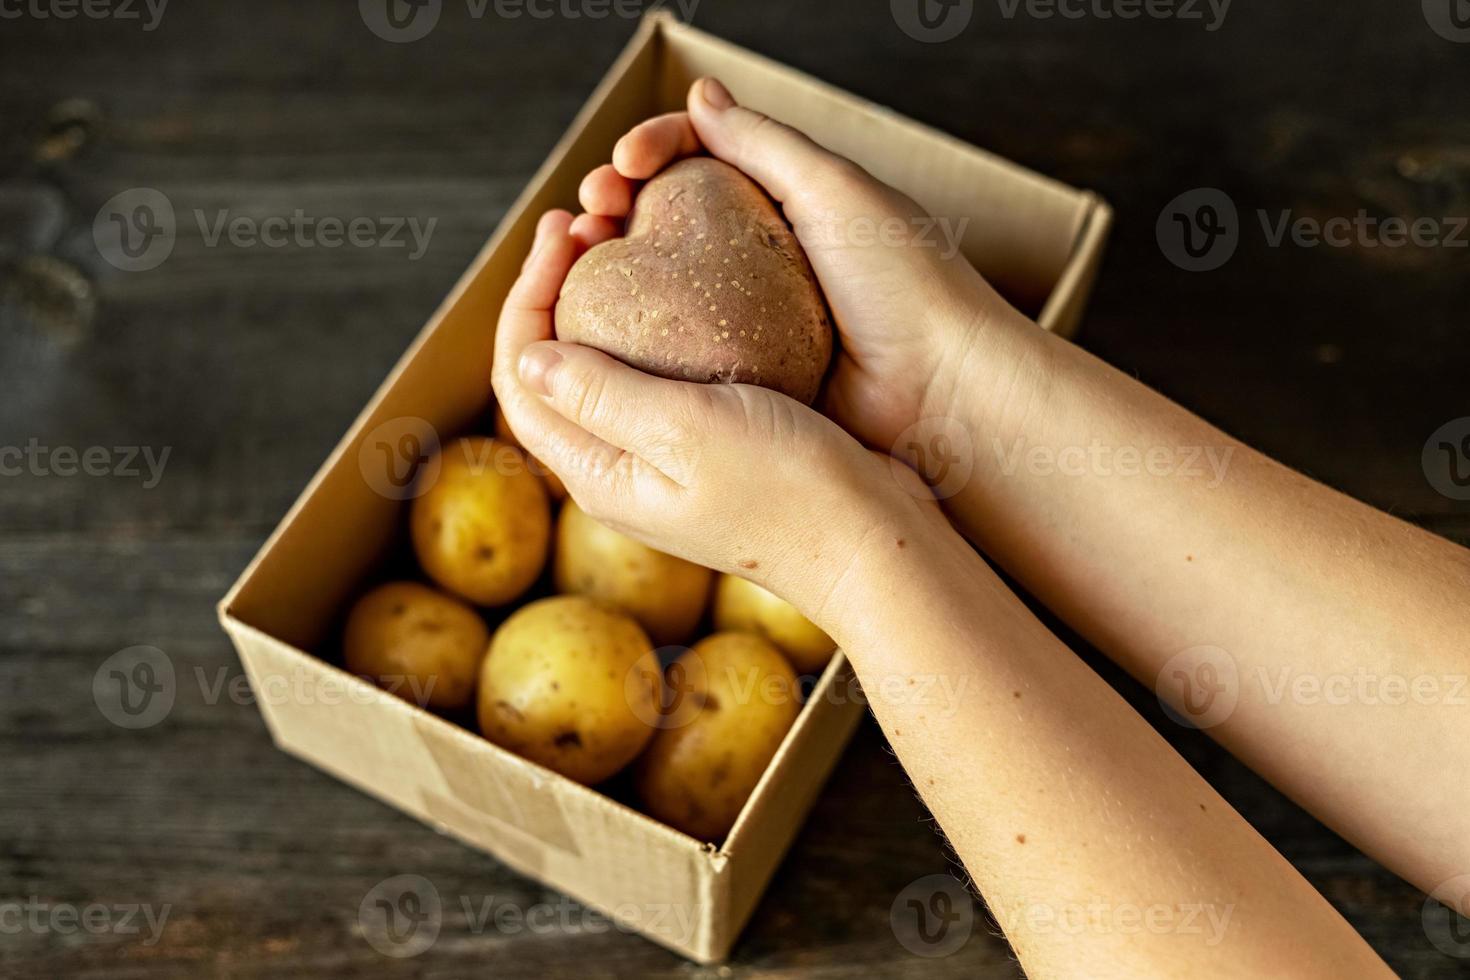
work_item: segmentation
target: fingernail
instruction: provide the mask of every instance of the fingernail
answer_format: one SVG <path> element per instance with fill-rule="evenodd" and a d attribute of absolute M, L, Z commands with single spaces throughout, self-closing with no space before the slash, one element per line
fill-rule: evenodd
<path fill-rule="evenodd" d="M 564 359 L 561 353 L 553 348 L 545 345 L 534 345 L 522 352 L 518 365 L 521 382 L 534 392 L 543 396 L 549 396 L 551 375 Z"/>
<path fill-rule="evenodd" d="M 703 79 L 700 91 L 704 101 L 716 110 L 725 110 L 735 105 L 735 100 L 726 87 L 718 80 L 712 77 L 707 77 Z"/>

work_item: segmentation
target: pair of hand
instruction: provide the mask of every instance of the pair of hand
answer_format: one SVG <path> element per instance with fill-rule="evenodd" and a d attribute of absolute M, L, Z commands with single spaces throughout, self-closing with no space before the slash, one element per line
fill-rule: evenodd
<path fill-rule="evenodd" d="M 496 341 L 494 389 L 512 429 L 528 451 L 550 466 L 589 515 L 658 549 L 719 570 L 740 574 L 782 595 L 822 626 L 824 602 L 869 540 L 886 536 L 895 541 L 941 519 L 922 480 L 886 455 L 900 435 L 927 416 L 942 416 L 982 333 L 996 324 L 1023 321 L 963 259 L 913 241 L 879 244 L 849 233 L 858 223 L 909 222 L 923 213 L 913 201 L 792 129 L 736 104 L 720 82 L 702 78 L 689 90 L 687 110 L 647 120 L 619 140 L 611 163 L 589 173 L 580 187 L 581 216 L 554 210 L 541 217 L 531 254 L 504 305 Z M 839 331 L 839 350 L 819 412 L 773 391 L 748 385 L 702 385 L 660 379 L 635 370 L 591 348 L 554 340 L 553 312 L 564 278 L 581 252 L 620 233 L 638 185 L 678 158 L 705 150 L 758 182 L 781 205 L 810 259 Z"/>

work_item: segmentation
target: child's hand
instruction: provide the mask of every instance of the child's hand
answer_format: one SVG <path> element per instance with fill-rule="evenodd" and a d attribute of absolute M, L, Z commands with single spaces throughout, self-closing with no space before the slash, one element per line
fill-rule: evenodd
<path fill-rule="evenodd" d="M 842 341 L 822 409 L 873 448 L 891 452 L 903 431 L 925 416 L 951 414 L 950 397 L 959 384 L 988 386 L 984 356 L 969 358 L 994 325 L 1023 326 L 1028 322 L 993 290 L 955 249 L 929 232 L 917 204 L 846 159 L 826 150 L 797 131 L 735 104 L 726 89 L 714 79 L 701 79 L 689 89 L 686 112 L 671 113 L 642 123 L 624 136 L 615 147 L 612 163 L 590 172 L 581 185 L 580 200 L 587 213 L 575 221 L 572 234 L 589 242 L 619 233 L 641 181 L 653 176 L 675 159 L 705 150 L 745 172 L 781 204 L 812 264 L 833 313 Z"/>
<path fill-rule="evenodd" d="M 721 571 L 737 573 L 775 591 L 822 626 L 822 606 L 854 558 L 870 541 L 889 547 L 922 524 L 943 521 L 916 476 L 867 451 L 832 421 L 784 395 L 757 386 L 685 383 L 652 377 L 588 347 L 553 340 L 553 309 L 564 278 L 580 251 L 608 234 L 573 236 L 571 214 L 554 210 L 541 218 L 531 255 L 505 303 L 497 332 L 493 385 L 503 411 L 523 446 L 557 472 L 578 504 L 593 517 L 656 548 Z"/>

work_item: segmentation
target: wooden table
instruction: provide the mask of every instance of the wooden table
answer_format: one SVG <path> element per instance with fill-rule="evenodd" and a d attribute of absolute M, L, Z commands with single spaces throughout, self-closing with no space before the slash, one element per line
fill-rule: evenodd
<path fill-rule="evenodd" d="M 63 475 L 66 456 L 0 481 L 0 724 L 6 770 L 0 815 L 0 908 L 32 909 L 43 923 L 0 932 L 0 974 L 51 976 L 789 976 L 1017 976 L 1007 946 L 982 924 L 959 953 L 934 961 L 908 954 L 889 929 L 889 905 L 909 882 L 952 865 L 874 725 L 861 728 L 726 968 L 699 969 L 639 938 L 581 927 L 509 934 L 475 927 L 460 905 L 557 903 L 557 895 L 274 750 L 253 706 L 231 684 L 241 671 L 211 609 L 488 234 L 632 30 L 629 19 L 472 17 L 454 0 L 424 41 L 392 45 L 367 32 L 354 2 L 265 1 L 171 4 L 151 31 L 146 20 L 39 17 L 31 0 L 18 19 L 0 19 L 0 446 L 106 448 L 109 476 Z M 1329 483 L 1459 541 L 1470 540 L 1470 507 L 1434 492 L 1421 469 L 1420 449 L 1439 424 L 1470 413 L 1467 249 L 1271 246 L 1254 215 L 1470 215 L 1470 46 L 1437 37 L 1415 3 L 1238 4 L 1214 32 L 1198 21 L 1040 18 L 984 2 L 954 41 L 921 44 L 899 30 L 884 0 L 777 3 L 704 0 L 696 23 L 1111 201 L 1119 217 L 1082 343 L 1267 451 Z M 1420 926 L 1423 897 L 1322 827 L 1203 737 L 1172 725 L 1144 691 L 1102 663 L 1099 667 L 1406 977 L 1464 977 L 1468 962 L 1437 952 Z M 291 214 L 437 218 L 429 249 L 414 262 L 404 249 L 212 245 L 191 216 Z M 1219 271 L 1192 274 L 1169 264 L 1155 239 L 1155 218 L 1175 194 L 1203 185 L 1227 190 L 1246 218 L 1238 253 Z M 357 908 L 372 884 L 403 871 L 430 877 L 450 907 L 433 949 L 403 962 L 381 957 L 357 931 Z M 100 715 L 91 696 L 94 671 L 114 651 L 140 643 L 164 650 L 187 681 L 163 724 L 127 732 Z M 151 272 L 122 272 L 100 259 L 91 225 L 104 201 L 135 186 L 159 189 L 181 214 L 173 253 Z M 126 474 L 118 447 L 171 448 L 161 481 Z M 141 917 L 122 922 L 129 904 L 169 915 L 157 943 Z M 100 917 L 110 931 L 67 930 L 65 907 Z"/>

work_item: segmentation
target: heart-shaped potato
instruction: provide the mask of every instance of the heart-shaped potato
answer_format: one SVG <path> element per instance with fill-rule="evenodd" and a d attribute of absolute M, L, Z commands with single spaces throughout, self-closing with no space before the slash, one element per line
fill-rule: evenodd
<path fill-rule="evenodd" d="M 751 383 L 771 388 L 809 404 L 816 396 L 832 353 L 832 332 L 825 302 L 804 252 L 770 198 L 738 169 L 710 157 L 683 159 L 651 179 L 638 195 L 624 236 L 592 247 L 574 264 L 562 288 L 555 314 L 557 338 L 597 348 L 637 368 L 664 377 L 695 382 Z"/>

